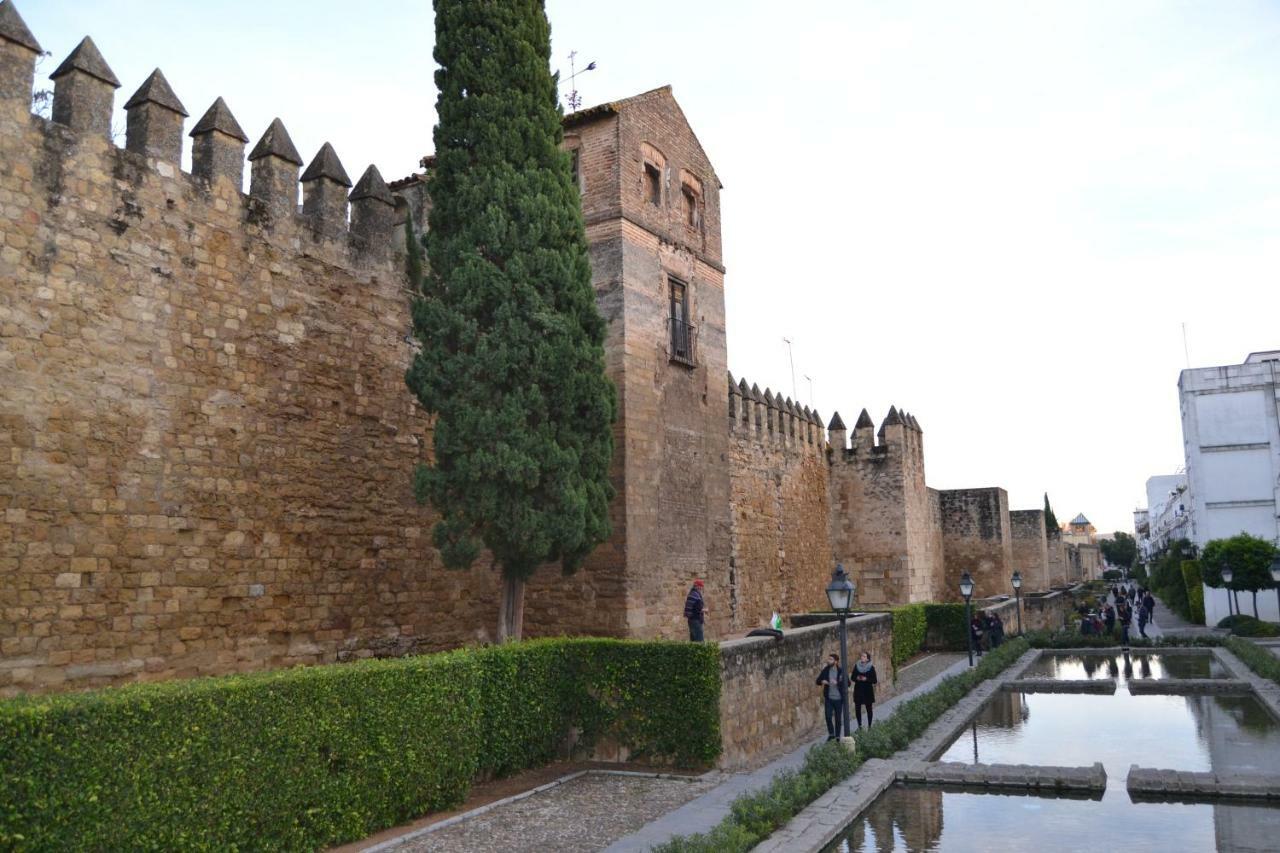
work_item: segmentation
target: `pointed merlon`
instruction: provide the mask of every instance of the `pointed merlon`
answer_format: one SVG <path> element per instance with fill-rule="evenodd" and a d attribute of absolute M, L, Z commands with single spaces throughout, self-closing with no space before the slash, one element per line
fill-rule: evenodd
<path fill-rule="evenodd" d="M 275 156 L 301 168 L 303 162 L 281 120 L 277 117 L 273 119 L 265 132 L 248 156 L 247 160 L 251 162 L 269 156 Z"/>
<path fill-rule="evenodd" d="M 793 402 L 790 397 L 786 397 L 784 409 L 789 413 L 794 414 L 796 413 L 796 409 Z"/>
<path fill-rule="evenodd" d="M 854 429 L 864 429 L 869 428 L 874 429 L 874 423 L 866 408 L 863 408 L 857 421 Z"/>
<path fill-rule="evenodd" d="M 891 407 L 883 423 L 883 426 L 888 426 L 901 425 L 902 423 L 900 415 L 896 407 L 891 405 Z"/>
<path fill-rule="evenodd" d="M 816 409 L 812 410 L 812 420 L 816 427 L 821 428 L 823 422 L 821 417 Z"/>
<path fill-rule="evenodd" d="M 745 377 L 739 381 L 739 391 L 744 398 L 750 398 L 750 389 L 745 380 Z"/>
<path fill-rule="evenodd" d="M 245 143 L 249 142 L 248 138 L 235 119 L 222 97 L 218 97 L 206 112 L 197 122 L 188 135 L 194 137 L 216 131 Z"/>
<path fill-rule="evenodd" d="M 300 181 L 304 183 L 322 178 L 326 178 L 349 188 L 353 185 L 330 142 L 325 142 L 302 174 Z"/>
<path fill-rule="evenodd" d="M 775 408 L 775 399 L 770 389 L 767 386 L 763 396 L 764 403 L 770 408 Z"/>
<path fill-rule="evenodd" d="M 922 433 L 922 428 L 918 420 L 912 415 L 912 425 L 915 430 Z"/>
<path fill-rule="evenodd" d="M 43 53 L 43 49 L 36 40 L 17 10 L 12 0 L 3 0 L 0 4 L 0 39 L 20 45 L 36 53 Z"/>
<path fill-rule="evenodd" d="M 727 378 L 728 386 L 730 393 L 736 393 L 737 389 L 737 385 L 731 371 L 727 371 Z"/>
<path fill-rule="evenodd" d="M 827 428 L 834 431 L 839 430 L 846 430 L 846 426 L 837 410 L 833 415 L 833 416 Z"/>
<path fill-rule="evenodd" d="M 132 95 L 124 105 L 124 109 L 128 110 L 148 102 L 157 104 L 184 117 L 189 115 L 159 68 L 156 68 L 137 91 Z"/>
<path fill-rule="evenodd" d="M 382 201 L 389 205 L 394 205 L 394 198 L 376 166 L 370 165 L 356 184 L 349 196 L 349 200 L 354 202 L 361 199 L 370 198 Z"/>
<path fill-rule="evenodd" d="M 56 80 L 76 70 L 96 78 L 110 85 L 114 88 L 119 88 L 121 84 L 112 71 L 91 38 L 86 36 L 50 76 L 50 80 Z"/>
<path fill-rule="evenodd" d="M 808 422 L 812 422 L 813 416 L 812 412 L 807 405 L 802 408 L 802 416 L 804 420 Z"/>
<path fill-rule="evenodd" d="M 763 403 L 764 399 L 757 384 L 752 383 L 751 392 L 751 396 L 754 401 Z"/>

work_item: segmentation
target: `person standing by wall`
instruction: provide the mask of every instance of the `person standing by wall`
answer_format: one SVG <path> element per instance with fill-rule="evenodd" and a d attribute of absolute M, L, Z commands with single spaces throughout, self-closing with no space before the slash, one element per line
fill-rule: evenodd
<path fill-rule="evenodd" d="M 847 699 L 848 687 L 848 679 L 840 664 L 839 654 L 833 653 L 828 656 L 826 665 L 819 674 L 815 683 L 819 686 L 824 703 L 825 718 L 828 731 L 828 741 L 834 740 L 841 736 L 844 716 L 844 703 Z"/>
<path fill-rule="evenodd" d="M 871 727 L 873 720 L 873 708 L 875 701 L 875 686 L 878 682 L 878 677 L 869 653 L 865 651 L 860 654 L 852 673 L 853 687 L 853 699 L 858 728 L 862 729 L 862 713 L 865 705 L 867 720 L 867 727 Z"/>
<path fill-rule="evenodd" d="M 684 618 L 688 621 L 689 631 L 689 639 L 693 642 L 702 642 L 704 638 L 704 620 L 707 610 L 703 597 L 704 581 L 696 578 L 687 596 L 684 607 Z"/>

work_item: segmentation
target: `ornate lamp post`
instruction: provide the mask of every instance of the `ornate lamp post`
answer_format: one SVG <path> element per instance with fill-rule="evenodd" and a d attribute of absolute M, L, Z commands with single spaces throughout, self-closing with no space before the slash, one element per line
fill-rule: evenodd
<path fill-rule="evenodd" d="M 1019 635 L 1023 634 L 1021 615 L 1020 590 L 1022 583 L 1022 577 L 1019 571 L 1015 571 L 1012 576 L 1012 585 L 1014 589 L 1017 602 L 1017 622 Z"/>
<path fill-rule="evenodd" d="M 965 629 L 968 640 L 968 654 L 969 666 L 973 667 L 973 636 L 971 622 L 970 602 L 974 589 L 974 584 L 970 573 L 966 571 L 962 575 L 960 582 L 960 591 L 965 601 Z"/>
<path fill-rule="evenodd" d="M 848 577 L 842 564 L 837 564 L 830 582 L 825 589 L 832 610 L 839 615 L 839 626 L 841 663 L 848 674 L 850 665 L 847 653 L 847 637 L 846 618 L 854 600 L 855 584 Z M 850 731 L 850 717 L 849 698 L 847 694 L 843 706 L 843 716 L 844 736 L 848 736 Z"/>
<path fill-rule="evenodd" d="M 1273 581 L 1276 585 L 1277 598 L 1278 608 L 1280 608 L 1280 553 L 1278 553 L 1270 565 L 1270 571 Z"/>
<path fill-rule="evenodd" d="M 1221 573 L 1228 599 L 1229 615 L 1234 615 L 1232 603 L 1232 591 L 1230 587 L 1234 576 L 1233 569 L 1229 567 L 1224 567 Z"/>

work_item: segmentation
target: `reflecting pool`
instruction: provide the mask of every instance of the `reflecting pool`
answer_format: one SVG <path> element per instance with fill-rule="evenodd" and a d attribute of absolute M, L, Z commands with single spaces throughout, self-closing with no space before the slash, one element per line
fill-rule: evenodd
<path fill-rule="evenodd" d="M 1164 803 L 1131 803 L 1121 784 L 1111 784 L 1101 801 L 1007 794 L 970 793 L 901 785 L 888 789 L 826 850 L 853 853 L 991 853 L 1065 853 L 1069 851 L 1106 851 L 1180 853 L 1199 851 L 1275 851 L 1280 833 L 1280 809 L 1257 805 L 1224 805 Z"/>
<path fill-rule="evenodd" d="M 1108 654 L 1101 653 L 1056 655 L 1043 655 L 1023 672 L 1023 678 L 1052 678 L 1060 680 L 1086 680 L 1113 678 L 1122 683 L 1135 679 L 1227 678 L 1231 675 L 1210 652 L 1162 655 L 1158 653 Z"/>
<path fill-rule="evenodd" d="M 997 692 L 965 729 L 936 758 L 941 761 L 1077 766 L 1103 762 L 1110 786 L 1118 782 L 1122 789 L 1130 764 L 1156 768 L 1193 771 L 1228 769 L 1280 772 L 1280 724 L 1253 695 L 1132 695 L 1124 688 L 1111 695 Z"/>

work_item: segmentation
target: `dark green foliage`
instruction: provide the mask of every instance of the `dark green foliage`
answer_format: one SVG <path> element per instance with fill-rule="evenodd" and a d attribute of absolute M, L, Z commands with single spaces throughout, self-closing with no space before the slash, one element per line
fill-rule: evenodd
<path fill-rule="evenodd" d="M 891 611 L 893 623 L 892 628 L 893 648 L 892 655 L 895 674 L 899 667 L 921 651 L 927 632 L 927 624 L 924 604 L 911 604 L 895 608 Z"/>
<path fill-rule="evenodd" d="M 580 730 L 583 745 L 613 736 L 639 755 L 686 765 L 708 765 L 719 753 L 719 655 L 712 645 L 584 639 L 539 641 L 385 661 L 298 668 L 280 672 L 179 681 L 0 702 L 0 774 L 5 786 L 0 815 L 0 848 L 127 850 L 310 850 L 357 838 L 463 801 L 473 779 L 513 772 L 552 760 L 571 727 Z"/>
<path fill-rule="evenodd" d="M 1140 584 L 1146 586 L 1149 582 L 1149 578 L 1146 565 L 1142 563 L 1135 563 L 1131 569 L 1131 577 Z"/>
<path fill-rule="evenodd" d="M 1205 624 L 1205 616 L 1202 577 L 1199 563 L 1194 560 L 1184 560 L 1181 564 L 1181 571 L 1187 596 L 1188 606 L 1188 618 L 1192 623 L 1200 625 Z"/>
<path fill-rule="evenodd" d="M 1106 570 L 1102 572 L 1102 579 L 1108 581 L 1120 581 L 1123 577 L 1123 573 L 1119 570 Z"/>
<path fill-rule="evenodd" d="M 1165 550 L 1151 563 L 1150 586 L 1164 603 L 1189 622 L 1192 618 L 1186 583 L 1182 573 L 1182 564 L 1184 560 L 1195 559 L 1195 548 L 1189 540 L 1181 539 L 1168 545 Z"/>
<path fill-rule="evenodd" d="M 1233 635 L 1243 637 L 1273 637 L 1280 636 L 1280 626 L 1260 620 L 1252 616 L 1243 614 L 1238 614 L 1223 618 L 1216 626 L 1220 628 L 1229 629 Z"/>
<path fill-rule="evenodd" d="M 1228 636 L 1222 644 L 1239 658 L 1257 674 L 1280 685 L 1280 661 L 1269 651 L 1249 641 L 1233 636 Z"/>
<path fill-rule="evenodd" d="M 1081 635 L 1077 629 L 1057 632 L 1038 631 L 1026 633 L 1025 637 L 1031 646 L 1038 649 L 1067 649 L 1086 648 L 1119 649 L 1119 641 L 1113 636 Z M 1133 649 L 1154 649 L 1164 647 L 1210 647 L 1222 645 L 1222 639 L 1215 635 L 1208 634 L 1190 637 L 1180 636 L 1153 638 L 1133 637 L 1129 645 Z"/>
<path fill-rule="evenodd" d="M 732 803 L 730 815 L 708 833 L 678 837 L 654 848 L 655 853 L 746 853 L 836 784 L 854 773 L 868 757 L 887 757 L 917 737 L 936 719 L 980 683 L 1005 669 L 1029 649 L 1025 641 L 1019 639 L 1008 642 L 986 656 L 978 666 L 962 674 L 944 679 L 935 690 L 900 704 L 887 719 L 855 735 L 855 751 L 835 742 L 811 748 L 800 771 L 781 772 L 764 788 L 741 796 Z"/>
<path fill-rule="evenodd" d="M 414 334 L 421 345 L 405 380 L 426 410 L 434 415 L 433 464 L 415 472 L 415 494 L 441 513 L 433 535 L 447 566 L 466 567 L 487 546 L 510 579 L 525 579 L 542 563 L 560 561 L 569 572 L 609 533 L 611 427 L 616 415 L 615 392 L 604 371 L 605 324 L 595 305 L 584 227 L 568 155 L 559 149 L 562 133 L 556 84 L 549 71 L 549 28 L 541 0 L 436 0 L 437 124 L 434 133 L 436 162 L 426 179 L 432 203 L 426 240 L 428 266 L 412 306 Z"/>
<path fill-rule="evenodd" d="M 1108 563 L 1121 568 L 1129 568 L 1135 563 L 1138 555 L 1137 543 L 1132 535 L 1122 531 L 1116 531 L 1112 539 L 1099 541 L 1100 550 Z"/>
<path fill-rule="evenodd" d="M 933 603 L 923 605 L 926 619 L 927 645 L 931 650 L 965 651 L 968 647 L 969 637 L 969 628 L 965 616 L 965 605 L 961 603 Z"/>
<path fill-rule="evenodd" d="M 1270 573 L 1270 565 L 1277 553 L 1277 547 L 1266 540 L 1243 532 L 1233 537 L 1211 541 L 1205 545 L 1201 559 L 1204 582 L 1214 588 L 1224 588 L 1222 569 L 1229 567 L 1233 570 L 1233 579 L 1229 590 L 1253 592 L 1253 610 L 1257 613 L 1257 591 L 1272 588 L 1273 582 Z"/>
<path fill-rule="evenodd" d="M 1048 531 L 1061 529 L 1059 523 L 1051 506 L 1047 493 L 1044 494 L 1044 510 L 1046 529 Z"/>

